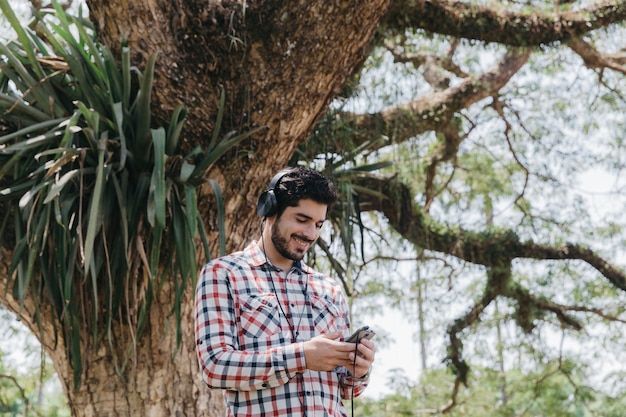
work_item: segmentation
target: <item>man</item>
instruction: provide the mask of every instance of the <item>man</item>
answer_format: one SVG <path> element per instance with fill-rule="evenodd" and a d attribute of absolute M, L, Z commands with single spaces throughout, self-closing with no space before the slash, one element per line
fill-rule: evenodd
<path fill-rule="evenodd" d="M 264 218 L 260 241 L 253 241 L 243 250 L 212 261 L 202 268 L 196 290 L 196 347 L 203 378 L 209 387 L 224 389 L 228 416 L 347 416 L 341 400 L 359 396 L 366 387 L 376 348 L 370 340 L 362 340 L 355 344 L 342 341 L 349 335 L 349 320 L 346 300 L 341 288 L 335 281 L 305 265 L 302 259 L 318 238 L 329 209 L 336 202 L 337 194 L 332 183 L 317 171 L 298 167 L 281 171 L 272 180 L 268 189 L 260 197 L 256 211 Z"/>

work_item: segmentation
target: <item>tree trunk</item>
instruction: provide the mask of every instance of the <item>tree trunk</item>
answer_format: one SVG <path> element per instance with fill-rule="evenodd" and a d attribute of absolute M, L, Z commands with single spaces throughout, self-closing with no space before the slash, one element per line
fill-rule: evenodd
<path fill-rule="evenodd" d="M 193 326 L 193 311 L 192 290 L 187 292 L 188 296 L 183 306 L 182 345 L 176 349 L 176 326 L 168 300 L 171 296 L 168 289 L 162 289 L 160 302 L 155 303 L 151 311 L 146 331 L 138 341 L 136 350 L 131 357 L 123 358 L 123 353 L 101 341 L 97 351 L 91 351 L 83 358 L 83 382 L 76 390 L 73 384 L 74 376 L 61 338 L 55 340 L 51 315 L 43 316 L 43 330 L 32 320 L 34 307 L 28 302 L 21 309 L 18 302 L 9 295 L 4 300 L 8 309 L 15 312 L 23 312 L 20 316 L 24 324 L 32 330 L 42 343 L 47 354 L 53 363 L 63 386 L 73 417 L 125 416 L 147 416 L 154 417 L 177 416 L 223 416 L 224 406 L 221 392 L 209 390 L 202 380 L 196 359 Z M 8 268 L 7 255 L 0 258 L 0 275 L 6 276 Z M 90 329 L 84 329 L 84 338 L 90 338 Z M 118 358 L 113 358 L 113 352 L 117 352 Z M 121 370 L 124 361 L 127 367 Z"/>
<path fill-rule="evenodd" d="M 214 1 L 87 0 L 90 14 L 102 41 L 114 51 L 119 51 L 123 35 L 127 37 L 134 65 L 142 67 L 149 55 L 158 51 L 153 98 L 153 120 L 159 124 L 167 121 L 174 107 L 180 102 L 190 110 L 183 137 L 183 152 L 200 145 L 205 148 L 212 134 L 222 89 L 227 97 L 222 133 L 264 125 L 266 129 L 225 156 L 209 171 L 208 177 L 218 180 L 226 202 L 227 251 L 242 247 L 259 233 L 259 221 L 254 210 L 257 198 L 274 172 L 285 165 L 319 119 L 342 84 L 363 63 L 369 41 L 390 0 L 337 1 L 311 0 L 260 2 Z M 28 304 L 23 311 L 11 297 L 3 301 L 41 338 L 62 380 L 74 416 L 216 416 L 224 414 L 221 392 L 212 392 L 202 382 L 195 353 L 193 325 L 193 288 L 187 288 L 186 301 L 182 307 L 182 345 L 176 350 L 176 330 L 170 289 L 164 288 L 153 305 L 146 330 L 123 371 L 116 372 L 114 356 L 116 349 L 101 342 L 97 351 L 90 351 L 83 359 L 83 382 L 76 390 L 73 385 L 73 373 L 60 340 L 55 346 L 51 315 L 45 317 L 44 332 L 39 334 Z M 205 184 L 199 191 L 199 208 L 209 235 L 212 257 L 217 254 L 218 243 L 212 189 Z M 12 248 L 4 248 L 1 257 L 0 287 L 5 287 Z M 89 344 L 91 329 L 84 328 L 84 343 Z"/>
<path fill-rule="evenodd" d="M 156 303 L 150 313 L 150 323 L 145 335 L 138 341 L 136 355 L 127 362 L 127 366 L 121 376 L 117 374 L 109 346 L 101 346 L 97 353 L 93 353 L 86 359 L 85 372 L 86 379 L 77 391 L 70 386 L 66 387 L 70 404 L 75 416 L 80 417 L 115 416 L 222 416 L 224 408 L 221 393 L 207 389 L 199 374 L 195 351 L 193 328 L 193 302 L 188 298 L 183 307 L 182 345 L 176 351 L 176 331 L 174 318 L 170 311 L 166 300 Z M 63 379 L 68 382 L 70 375 L 64 375 Z M 169 291 L 163 290 L 162 297 Z M 56 360 L 63 361 L 63 357 Z"/>
<path fill-rule="evenodd" d="M 121 36 L 126 36 L 136 63 L 144 62 L 151 53 L 160 51 L 155 77 L 154 112 L 157 120 L 166 120 L 177 103 L 183 103 L 190 111 L 185 129 L 184 146 L 187 151 L 199 144 L 206 146 L 213 129 L 221 88 L 225 88 L 226 102 L 223 132 L 257 126 L 267 126 L 265 130 L 221 160 L 209 173 L 209 177 L 217 179 L 225 194 L 227 203 L 227 229 L 235 238 L 228 241 L 228 249 L 240 248 L 258 227 L 253 211 L 258 196 L 276 170 L 283 167 L 322 115 L 347 78 L 359 68 L 365 58 L 369 41 L 389 4 L 390 0 L 371 0 L 356 2 L 336 0 L 257 2 L 235 1 L 193 1 L 155 2 L 148 0 L 121 1 L 87 0 L 91 17 L 103 41 L 113 50 L 118 50 Z M 208 232 L 214 232 L 209 204 L 204 212 Z"/>

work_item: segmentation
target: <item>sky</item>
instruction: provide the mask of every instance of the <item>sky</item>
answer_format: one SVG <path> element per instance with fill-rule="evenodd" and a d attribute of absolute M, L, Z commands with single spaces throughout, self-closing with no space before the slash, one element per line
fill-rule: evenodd
<path fill-rule="evenodd" d="M 375 361 L 373 365 L 368 387 L 363 394 L 365 398 L 377 399 L 394 392 L 389 386 L 390 371 L 394 369 L 402 369 L 406 377 L 415 383 L 420 373 L 419 346 L 413 339 L 413 335 L 416 331 L 415 322 L 411 323 L 404 314 L 396 310 L 388 309 L 382 315 L 368 320 L 368 325 L 380 334 L 383 329 L 390 334 L 386 336 L 388 345 L 384 346 L 377 345 L 377 351 Z M 376 336 L 372 341 L 377 342 Z"/>

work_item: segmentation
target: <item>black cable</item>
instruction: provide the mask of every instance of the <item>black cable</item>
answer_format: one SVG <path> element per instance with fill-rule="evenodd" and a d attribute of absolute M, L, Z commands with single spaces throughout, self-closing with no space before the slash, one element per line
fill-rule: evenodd
<path fill-rule="evenodd" d="M 263 236 L 261 236 L 262 247 L 266 263 L 263 269 L 265 269 L 269 276 L 272 289 L 278 303 L 280 311 L 286 320 L 289 327 L 292 338 L 292 343 L 296 343 L 299 335 L 299 328 L 302 320 L 303 312 L 299 315 L 297 327 L 294 331 L 294 325 L 285 312 L 274 283 L 272 271 L 275 267 L 270 262 L 267 256 Z M 297 374 L 296 378 L 300 377 L 301 392 L 298 398 L 303 409 L 303 416 L 307 417 L 307 411 L 306 390 L 304 378 L 304 374 Z M 304 306 L 306 309 L 306 299 L 308 291 L 308 279 L 307 277 L 304 293 L 305 298 L 304 302 Z M 285 286 L 285 297 L 288 298 L 288 291 Z M 267 266 L 268 269 L 264 268 Z"/>
<path fill-rule="evenodd" d="M 354 417 L 354 396 L 355 382 L 354 378 L 357 378 L 356 373 L 356 362 L 358 351 L 358 347 L 360 340 L 360 331 L 356 339 L 353 363 L 353 367 L 352 372 L 353 378 L 351 386 L 351 413 L 352 417 Z"/>

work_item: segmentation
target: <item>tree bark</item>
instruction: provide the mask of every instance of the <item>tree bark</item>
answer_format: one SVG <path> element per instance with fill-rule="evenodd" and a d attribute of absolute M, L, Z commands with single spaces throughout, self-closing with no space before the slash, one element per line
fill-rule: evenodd
<path fill-rule="evenodd" d="M 127 357 L 114 346 L 108 346 L 105 341 L 100 341 L 98 349 L 90 352 L 83 358 L 83 382 L 78 388 L 73 387 L 73 370 L 70 365 L 62 339 L 55 338 L 51 314 L 42 316 L 42 329 L 33 320 L 35 309 L 29 302 L 20 309 L 19 303 L 9 295 L 4 299 L 6 307 L 12 311 L 19 312 L 23 322 L 39 339 L 54 365 L 64 389 L 73 417 L 123 416 L 146 416 L 163 417 L 177 415 L 200 416 L 222 416 L 224 408 L 221 392 L 208 390 L 199 373 L 195 352 L 195 342 L 193 328 L 193 300 L 188 298 L 183 306 L 182 345 L 176 348 L 176 326 L 170 310 L 170 289 L 163 289 L 160 300 L 151 310 L 147 330 L 138 341 L 136 351 Z M 0 275 L 5 276 L 8 266 L 2 257 Z M 90 329 L 84 329 L 86 339 L 90 338 Z"/>

